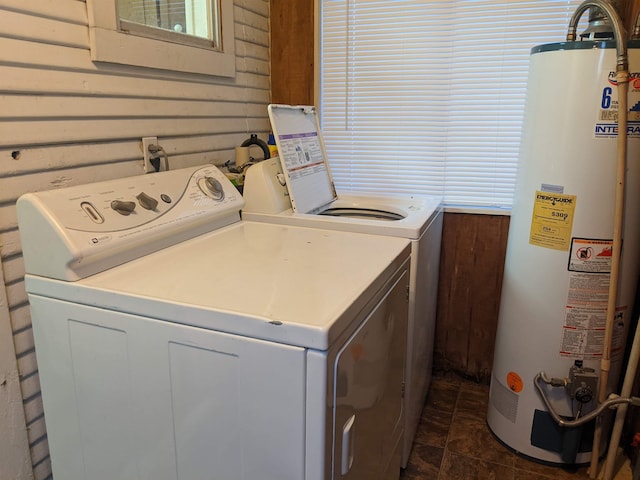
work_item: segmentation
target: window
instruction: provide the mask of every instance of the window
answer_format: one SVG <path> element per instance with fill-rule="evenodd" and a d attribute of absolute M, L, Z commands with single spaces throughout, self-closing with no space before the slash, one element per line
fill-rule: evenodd
<path fill-rule="evenodd" d="M 580 1 L 549 1 L 455 0 L 435 2 L 416 0 L 320 0 L 319 29 L 319 104 L 323 132 L 337 190 L 435 194 L 443 194 L 447 205 L 468 208 L 510 209 L 514 191 L 530 51 L 535 45 L 564 41 L 569 21 Z"/>
<path fill-rule="evenodd" d="M 230 77 L 235 76 L 233 0 L 87 0 L 89 12 L 90 40 L 93 61 L 139 66 L 176 71 Z"/>
<path fill-rule="evenodd" d="M 216 0 L 118 0 L 118 12 L 121 30 L 140 33 L 141 35 L 170 40 L 180 43 L 200 45 L 219 49 L 220 41 L 218 15 L 218 5 Z"/>

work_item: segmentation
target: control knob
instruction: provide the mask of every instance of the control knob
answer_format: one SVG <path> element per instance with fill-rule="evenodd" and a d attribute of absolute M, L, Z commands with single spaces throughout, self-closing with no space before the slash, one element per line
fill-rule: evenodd
<path fill-rule="evenodd" d="M 582 382 L 581 386 L 576 390 L 575 394 L 575 398 L 578 402 L 583 403 L 589 403 L 594 398 L 594 394 L 590 387 L 584 382 Z"/>
<path fill-rule="evenodd" d="M 205 176 L 199 183 L 200 189 L 208 196 L 216 200 L 220 201 L 224 199 L 225 195 L 224 189 L 220 181 L 213 177 Z"/>
<path fill-rule="evenodd" d="M 144 192 L 139 193 L 136 197 L 140 205 L 144 208 L 148 210 L 153 210 L 157 207 L 158 203 L 158 201 Z"/>
<path fill-rule="evenodd" d="M 134 202 L 117 200 L 113 200 L 110 205 L 112 209 L 119 213 L 119 214 L 127 216 L 131 214 L 135 209 L 136 204 Z"/>

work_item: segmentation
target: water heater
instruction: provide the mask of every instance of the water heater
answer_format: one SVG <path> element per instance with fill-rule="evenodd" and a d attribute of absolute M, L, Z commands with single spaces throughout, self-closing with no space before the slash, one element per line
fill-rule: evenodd
<path fill-rule="evenodd" d="M 627 168 L 622 252 L 611 354 L 612 364 L 608 391 L 615 391 L 622 367 L 627 332 L 631 322 L 640 258 L 640 42 L 630 42 L 628 46 L 630 80 L 627 112 L 619 112 L 616 85 L 616 49 L 613 41 L 574 41 L 537 46 L 532 49 L 515 200 L 510 223 L 488 410 L 488 425 L 497 438 L 512 449 L 530 458 L 553 464 L 586 463 L 590 460 L 593 434 L 591 424 L 575 429 L 560 428 L 551 418 L 534 385 L 534 378 L 540 371 L 551 377 L 566 378 L 576 374 L 583 389 L 578 398 L 571 388 L 548 387 L 548 396 L 558 414 L 566 418 L 575 418 L 591 408 L 597 400 L 597 382 L 602 354 L 612 256 L 616 182 L 617 132 L 616 115 L 628 114 Z M 589 401 L 589 391 L 596 398 Z"/>

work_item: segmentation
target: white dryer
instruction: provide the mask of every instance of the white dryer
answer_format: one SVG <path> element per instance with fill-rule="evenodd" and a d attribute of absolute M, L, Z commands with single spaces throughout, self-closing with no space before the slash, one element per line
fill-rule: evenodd
<path fill-rule="evenodd" d="M 294 225 L 405 238 L 411 241 L 411 265 L 409 317 L 407 345 L 407 363 L 405 391 L 405 423 L 403 444 L 402 467 L 406 467 L 411 448 L 432 376 L 437 296 L 443 216 L 442 198 L 437 196 L 401 195 L 368 195 L 337 192 L 334 186 L 315 107 L 307 106 L 269 105 L 269 114 L 280 156 L 261 162 L 247 169 L 243 192 L 245 203 L 242 213 L 242 219 L 288 225 Z"/>
<path fill-rule="evenodd" d="M 404 367 L 410 246 L 407 239 L 241 221 L 242 197 L 216 167 L 203 166 L 25 195 L 18 200 L 18 212 L 53 475 L 63 480 L 195 480 L 204 479 L 263 480 L 398 479 L 402 430 L 402 384 Z"/>

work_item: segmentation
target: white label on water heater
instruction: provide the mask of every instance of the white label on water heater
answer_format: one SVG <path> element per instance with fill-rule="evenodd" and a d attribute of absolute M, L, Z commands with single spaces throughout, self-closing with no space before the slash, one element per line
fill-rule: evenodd
<path fill-rule="evenodd" d="M 602 357 L 604 346 L 606 311 L 606 305 L 604 310 L 597 308 L 590 309 L 585 306 L 567 306 L 560 351 L 561 356 L 580 359 L 598 359 Z M 625 314 L 627 307 L 626 306 L 616 308 L 612 338 L 611 361 L 619 360 L 624 352 L 624 336 Z"/>
<path fill-rule="evenodd" d="M 569 275 L 569 285 L 566 305 L 560 354 L 568 357 L 584 359 L 596 359 L 602 356 L 604 348 L 604 340 L 609 289 L 612 253 L 612 240 L 572 238 L 568 265 Z M 622 333 L 620 333 L 617 341 L 614 336 L 612 351 L 622 350 L 621 342 Z M 623 316 L 625 308 L 621 306 L 616 313 L 616 317 Z M 623 322 L 623 317 L 618 320 Z"/>
<path fill-rule="evenodd" d="M 619 107 L 617 88 L 616 72 L 612 71 L 608 74 L 607 83 L 602 89 L 598 114 L 593 133 L 595 138 L 613 138 L 617 136 L 618 127 L 617 123 Z M 632 71 L 629 75 L 629 83 L 627 121 L 627 136 L 630 138 L 640 138 L 640 102 L 638 99 L 638 93 L 640 93 L 640 73 Z"/>
<path fill-rule="evenodd" d="M 541 186 L 540 190 L 544 192 L 548 192 L 560 194 L 564 193 L 564 186 L 548 184 L 543 183 Z"/>

